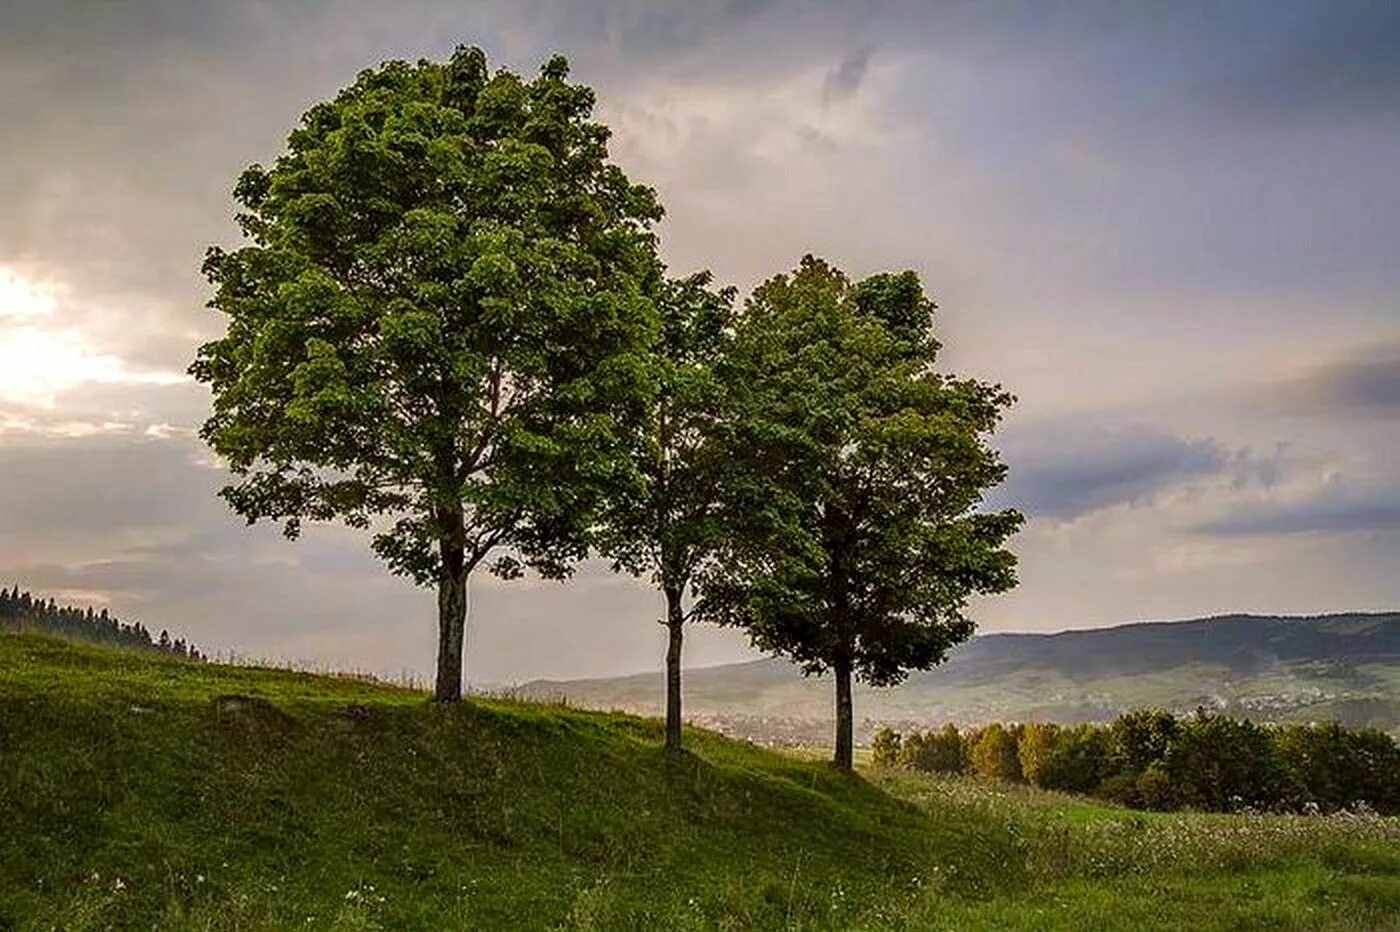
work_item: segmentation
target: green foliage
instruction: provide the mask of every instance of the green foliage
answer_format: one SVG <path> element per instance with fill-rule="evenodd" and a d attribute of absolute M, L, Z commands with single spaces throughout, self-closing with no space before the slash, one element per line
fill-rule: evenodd
<path fill-rule="evenodd" d="M 1027 781 L 1037 786 L 1045 786 L 1045 775 L 1050 772 L 1050 766 L 1059 742 L 1060 730 L 1058 725 L 1046 723 L 1029 723 L 1022 729 L 1018 744 L 1018 757 L 1022 776 Z"/>
<path fill-rule="evenodd" d="M 1098 796 L 1129 807 L 1164 811 L 1185 808 L 1209 811 L 1259 810 L 1303 812 L 1332 812 L 1362 806 L 1384 813 L 1400 813 L 1400 743 L 1376 729 L 1348 729 L 1336 724 L 1272 728 L 1203 711 L 1183 721 L 1163 711 L 1147 710 L 1127 713 L 1108 726 L 1085 724 L 1066 728 L 1037 722 L 1009 729 L 996 723 L 966 736 L 969 772 L 985 777 L 1025 780 L 1041 788 Z M 912 770 L 958 772 L 957 753 L 939 754 L 938 737 L 949 735 L 955 745 L 960 738 L 951 724 L 937 735 L 913 733 L 903 738 L 899 765 Z M 1007 739 L 1016 742 L 1018 770 L 1012 768 Z"/>
<path fill-rule="evenodd" d="M 1101 784 L 1108 770 L 1107 763 L 1108 744 L 1105 730 L 1092 725 L 1084 724 L 1060 730 L 1056 744 L 1047 762 L 1037 775 L 1040 781 L 1038 785 L 1048 788 L 1071 792 L 1086 793 L 1092 792 Z"/>
<path fill-rule="evenodd" d="M 482 51 L 460 47 L 447 62 L 387 62 L 306 113 L 273 166 L 247 168 L 234 188 L 245 246 L 210 249 L 203 268 L 215 290 L 209 305 L 226 317 L 227 334 L 201 348 L 190 372 L 213 391 L 213 410 L 201 433 L 238 478 L 222 495 L 244 518 L 277 520 L 292 537 L 306 520 L 336 520 L 374 531 L 373 548 L 393 569 L 422 583 L 452 584 L 456 602 L 471 569 L 504 546 L 545 575 L 561 576 L 584 549 L 600 500 L 633 482 L 629 432 L 651 393 L 647 351 L 657 327 L 648 289 L 660 272 L 650 225 L 662 215 L 656 197 L 607 161 L 607 128 L 591 119 L 595 96 L 589 88 L 568 82 L 565 60 L 554 57 L 529 82 L 503 69 L 490 73 Z M 503 575 L 516 575 L 522 566 L 514 555 L 493 565 Z"/>
<path fill-rule="evenodd" d="M 1177 735 L 1161 763 L 1170 776 L 1183 805 L 1208 811 L 1231 811 L 1247 807 L 1266 809 L 1281 800 L 1284 774 L 1269 733 L 1261 726 L 1252 722 L 1199 711 L 1196 715 L 1182 722 Z"/>
<path fill-rule="evenodd" d="M 648 575 L 656 586 L 684 591 L 699 563 L 709 555 L 724 528 L 719 516 L 719 468 L 712 441 L 715 423 L 723 414 L 723 392 L 714 370 L 727 351 L 733 328 L 733 289 L 711 290 L 709 273 L 700 273 L 684 279 L 659 281 L 653 295 L 660 319 L 659 335 L 649 360 L 655 390 L 637 430 L 636 471 L 641 484 L 628 495 L 613 496 L 595 544 L 614 564 L 636 575 Z"/>
<path fill-rule="evenodd" d="M 1161 762 L 1153 762 L 1146 767 L 1137 778 L 1134 793 L 1135 802 L 1145 809 L 1167 811 L 1179 808 L 1181 796 L 1175 782 Z"/>
<path fill-rule="evenodd" d="M 896 765 L 899 761 L 902 749 L 901 744 L 901 736 L 888 726 L 884 726 L 874 733 L 870 747 L 872 765 L 879 767 L 888 767 Z"/>
<path fill-rule="evenodd" d="M 1164 710 L 1145 710 L 1129 711 L 1119 717 L 1110 725 L 1108 737 L 1108 765 L 1112 770 L 1133 775 L 1142 774 L 1152 763 L 1163 761 L 1171 744 L 1178 736 L 1178 722 L 1174 716 Z"/>
<path fill-rule="evenodd" d="M 1022 521 L 1018 513 L 981 510 L 982 494 L 1003 479 L 1006 469 L 985 441 L 1012 399 L 998 386 L 937 374 L 931 304 L 913 272 L 875 276 L 854 285 L 839 271 L 809 255 L 792 274 L 775 276 L 755 290 L 740 316 L 732 349 L 721 370 L 732 414 L 719 426 L 729 468 L 725 474 L 726 541 L 715 564 L 701 578 L 700 614 L 713 621 L 744 628 L 758 648 L 790 656 L 808 672 L 835 671 L 839 689 L 852 675 L 876 686 L 898 683 L 912 670 L 931 667 L 974 630 L 964 610 L 971 595 L 1002 592 L 1015 584 L 1015 557 L 1003 546 Z M 841 708 L 838 702 L 837 760 L 842 757 Z"/>
<path fill-rule="evenodd" d="M 952 774 L 965 772 L 967 764 L 967 750 L 963 737 L 953 723 L 948 723 L 941 730 L 921 735 L 916 732 L 906 738 L 900 760 L 902 766 L 927 772 Z"/>
<path fill-rule="evenodd" d="M 1382 812 L 1400 812 L 1400 746 L 1386 734 L 1375 729 L 1347 729 L 1334 724 L 1286 726 L 1273 733 L 1274 744 L 1286 772 L 1286 798 L 1292 809 L 1315 807 L 1323 811 L 1343 809 L 1361 799 Z"/>
<path fill-rule="evenodd" d="M 975 735 L 968 739 L 970 772 L 983 778 L 1019 781 L 1023 778 L 1018 752 L 1017 735 L 999 723 L 993 723 L 978 730 Z"/>

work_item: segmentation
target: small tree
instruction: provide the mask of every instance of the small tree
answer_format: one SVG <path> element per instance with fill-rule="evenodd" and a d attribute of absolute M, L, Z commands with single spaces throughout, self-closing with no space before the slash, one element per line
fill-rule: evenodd
<path fill-rule="evenodd" d="M 567 63 L 553 57 L 531 82 L 503 70 L 490 74 L 482 51 L 460 47 L 447 62 L 392 62 L 362 73 L 351 87 L 308 111 L 271 169 L 253 165 L 237 181 L 238 223 L 249 243 L 235 250 L 210 249 L 203 268 L 215 289 L 210 305 L 227 317 L 227 334 L 203 347 L 190 371 L 213 390 L 213 411 L 201 435 L 227 461 L 237 480 L 222 495 L 247 520 L 275 519 L 294 538 L 305 520 L 334 520 L 374 531 L 373 548 L 393 570 L 438 589 L 437 700 L 460 698 L 468 579 L 492 553 L 496 572 L 513 577 L 526 565 L 557 578 L 586 550 L 586 533 L 603 498 L 631 482 L 630 427 L 648 398 L 647 354 L 656 318 L 644 288 L 659 272 L 650 224 L 662 214 L 655 195 L 607 161 L 607 128 L 591 119 L 594 92 L 567 80 Z"/>
<path fill-rule="evenodd" d="M 901 735 L 888 726 L 884 726 L 877 730 L 873 736 L 871 744 L 871 750 L 872 764 L 877 767 L 893 767 L 899 762 L 901 749 Z"/>
<path fill-rule="evenodd" d="M 975 739 L 970 742 L 969 759 L 972 772 L 981 777 L 1011 781 L 1020 781 L 1023 777 L 1018 752 L 1016 735 L 999 723 L 992 723 L 979 730 Z"/>
<path fill-rule="evenodd" d="M 966 768 L 966 750 L 963 737 L 953 723 L 948 723 L 937 732 L 930 732 L 920 738 L 918 744 L 909 749 L 906 765 L 922 771 L 951 774 L 962 773 Z"/>
<path fill-rule="evenodd" d="M 1018 744 L 1018 756 L 1022 776 L 1029 782 L 1041 787 L 1058 743 L 1060 730 L 1058 726 L 1050 723 L 1029 723 L 1022 730 Z"/>
<path fill-rule="evenodd" d="M 1061 730 L 1048 760 L 1044 762 L 1037 772 L 1039 785 L 1047 788 L 1080 793 L 1089 793 L 1098 789 L 1106 774 L 1107 738 L 1106 729 L 1090 724 L 1082 724 Z"/>
<path fill-rule="evenodd" d="M 733 290 L 711 291 L 708 272 L 681 280 L 660 282 L 655 296 L 660 318 L 660 337 L 650 360 L 656 391 L 639 431 L 636 469 L 643 484 L 635 494 L 615 497 L 599 537 L 599 549 L 614 560 L 615 568 L 646 576 L 664 593 L 668 638 L 666 658 L 666 748 L 679 752 L 682 744 L 681 658 L 686 614 L 682 604 L 695 573 L 714 548 L 722 528 L 718 515 L 717 469 L 711 441 L 714 423 L 722 411 L 722 397 L 713 369 L 725 352 L 732 330 Z"/>
<path fill-rule="evenodd" d="M 1268 808 L 1280 802 L 1284 795 L 1286 778 L 1269 733 L 1256 723 L 1209 713 L 1202 709 L 1181 723 L 1163 766 L 1171 778 L 1184 805 L 1204 811 L 1232 811 L 1243 807 Z"/>
<path fill-rule="evenodd" d="M 933 367 L 939 345 L 932 333 L 932 306 L 915 274 L 878 275 L 854 285 L 840 272 L 809 255 L 791 275 L 779 275 L 757 288 L 744 309 L 723 372 L 731 413 L 721 426 L 726 455 L 727 540 L 712 568 L 701 579 L 700 613 L 716 622 L 745 628 L 756 647 L 792 657 L 808 673 L 833 672 L 836 695 L 835 765 L 851 769 L 853 739 L 852 677 L 880 687 L 900 682 L 911 669 L 928 669 L 975 629 L 965 610 L 970 595 L 1005 591 L 1015 583 L 1015 559 L 1003 546 L 1022 521 L 1015 511 L 981 511 L 982 494 L 1003 479 L 1006 469 L 984 441 L 1012 399 L 998 386 L 942 376 Z"/>
<path fill-rule="evenodd" d="M 1108 734 L 1109 750 L 1109 766 L 1112 771 L 1136 777 L 1153 764 L 1163 762 L 1179 730 L 1178 722 L 1170 712 L 1146 709 L 1132 711 L 1122 714 L 1110 725 Z"/>
<path fill-rule="evenodd" d="M 925 736 L 917 731 L 911 731 L 908 735 L 902 736 L 897 762 L 899 766 L 910 769 L 924 769 L 921 764 L 926 740 Z"/>

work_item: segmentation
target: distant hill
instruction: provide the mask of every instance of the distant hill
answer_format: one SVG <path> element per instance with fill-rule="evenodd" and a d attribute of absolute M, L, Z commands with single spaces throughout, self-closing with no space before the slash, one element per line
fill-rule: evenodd
<path fill-rule="evenodd" d="M 1183 621 L 1141 623 L 1047 634 L 991 634 L 973 638 L 938 669 L 912 675 L 906 683 L 888 690 L 858 689 L 857 712 L 867 733 L 879 723 L 927 725 L 945 722 L 974 723 L 995 720 L 1091 721 L 1109 719 L 1125 709 L 1148 706 L 1186 711 L 1202 705 L 1262 720 L 1328 720 L 1400 730 L 1400 612 L 1296 617 L 1229 615 Z M 693 719 L 743 736 L 774 743 L 824 741 L 831 716 L 831 684 L 823 678 L 805 678 L 786 660 L 767 659 L 686 671 L 686 710 Z M 660 708 L 662 681 L 660 673 L 606 679 L 528 682 L 520 691 L 529 696 L 563 698 L 582 705 L 655 714 Z"/>

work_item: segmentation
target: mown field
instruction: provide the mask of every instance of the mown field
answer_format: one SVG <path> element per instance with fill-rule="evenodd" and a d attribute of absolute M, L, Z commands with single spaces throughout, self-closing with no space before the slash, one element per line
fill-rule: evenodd
<path fill-rule="evenodd" d="M 695 752 L 679 762 L 662 755 L 658 722 L 519 702 L 475 700 L 456 708 L 432 708 L 419 693 L 340 678 L 188 662 L 8 633 L 0 636 L 0 929 L 440 929 L 467 928 L 974 929 L 1400 929 L 1400 820 L 1348 814 L 1327 817 L 1145 814 L 1066 796 L 893 771 L 844 778 L 820 762 L 779 755 L 697 730 L 687 736 Z"/>

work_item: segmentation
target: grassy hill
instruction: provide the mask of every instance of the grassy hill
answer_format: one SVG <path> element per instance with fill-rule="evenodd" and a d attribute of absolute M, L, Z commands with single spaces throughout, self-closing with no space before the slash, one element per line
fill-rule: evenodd
<path fill-rule="evenodd" d="M 876 722 L 928 725 L 945 722 L 976 723 L 998 720 L 1071 722 L 1105 720 L 1132 708 L 1157 707 L 1186 712 L 1202 705 L 1263 721 L 1338 721 L 1400 732 L 1400 612 L 1288 618 L 1242 615 L 1039 634 L 994 634 L 977 637 L 958 649 L 944 666 L 914 675 L 902 686 L 884 690 L 857 689 L 856 711 L 868 732 Z M 687 714 L 734 733 L 759 739 L 826 740 L 832 713 L 831 683 L 823 678 L 806 679 L 785 660 L 764 660 L 688 671 L 685 682 Z M 660 673 L 607 679 L 533 682 L 520 689 L 524 696 L 560 698 L 586 706 L 656 714 L 663 693 Z"/>
<path fill-rule="evenodd" d="M 475 700 L 456 708 L 434 708 L 418 693 L 348 679 L 190 662 L 24 635 L 0 633 L 0 929 L 911 928 L 1400 928 L 1400 822 L 1371 816 L 1277 817 L 1144 815 L 1058 795 L 893 773 L 843 778 L 822 763 L 782 756 L 702 731 L 687 735 L 696 752 L 680 762 L 662 756 L 658 722 L 519 702 Z"/>

